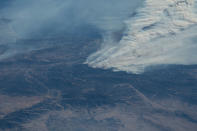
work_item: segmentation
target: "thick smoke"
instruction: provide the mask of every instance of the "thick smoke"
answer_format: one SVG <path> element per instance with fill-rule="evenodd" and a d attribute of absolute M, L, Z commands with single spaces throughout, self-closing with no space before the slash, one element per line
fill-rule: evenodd
<path fill-rule="evenodd" d="M 127 30 L 125 31 L 124 35 L 121 39 L 117 44 L 111 44 L 111 41 L 105 41 L 104 46 L 100 50 L 93 54 L 88 58 L 86 63 L 93 67 L 108 68 L 112 68 L 115 70 L 119 70 L 136 73 L 142 73 L 146 67 L 154 65 L 169 64 L 185 64 L 183 65 L 197 64 L 197 58 L 196 60 L 197 52 L 197 38 L 196 40 L 197 33 L 197 29 L 196 0 L 146 0 L 143 7 L 139 8 L 135 16 L 125 21 L 126 26 Z"/>

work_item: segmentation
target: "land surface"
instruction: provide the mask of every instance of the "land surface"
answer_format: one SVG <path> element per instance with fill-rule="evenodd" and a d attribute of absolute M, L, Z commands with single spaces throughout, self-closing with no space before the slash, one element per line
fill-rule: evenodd
<path fill-rule="evenodd" d="M 9 57 L 0 61 L 0 130 L 5 131 L 7 130 L 16 131 L 22 130 L 27 131 L 109 131 L 158 131 L 183 131 L 188 130 L 193 131 L 197 130 L 197 65 L 189 66 L 169 65 L 154 67 L 150 67 L 145 73 L 137 75 L 124 72 L 114 72 L 111 70 L 96 69 L 89 67 L 83 63 L 89 55 L 100 47 L 102 40 L 101 35 L 92 35 L 91 31 L 90 34 L 63 37 L 59 38 L 35 39 L 29 39 L 20 41 L 18 46 L 28 44 L 33 45 L 35 50 L 20 53 Z M 3 45 L 0 51 L 3 54 L 6 48 Z M 36 46 L 43 45 L 44 48 L 36 48 Z"/>

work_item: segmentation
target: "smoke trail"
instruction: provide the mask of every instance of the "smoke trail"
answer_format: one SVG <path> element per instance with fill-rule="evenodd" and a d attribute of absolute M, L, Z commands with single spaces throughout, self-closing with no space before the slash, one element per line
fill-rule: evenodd
<path fill-rule="evenodd" d="M 119 43 L 115 44 L 107 44 L 111 42 L 105 41 L 104 45 L 106 45 L 88 58 L 86 63 L 93 67 L 106 68 L 114 68 L 114 70 L 119 70 L 136 73 L 142 73 L 146 67 L 151 65 L 170 64 L 182 64 L 186 65 L 193 64 L 197 64 L 197 59 L 194 58 L 197 56 L 196 50 L 197 48 L 197 39 L 195 38 L 197 34 L 196 27 L 197 22 L 196 7 L 196 0 L 146 0 L 143 7 L 137 10 L 137 14 L 133 17 L 125 21 L 127 28 L 122 38 Z"/>

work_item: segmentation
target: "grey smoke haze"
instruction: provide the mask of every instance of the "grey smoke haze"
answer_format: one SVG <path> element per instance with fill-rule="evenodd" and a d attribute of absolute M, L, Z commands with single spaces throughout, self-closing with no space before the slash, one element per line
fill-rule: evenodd
<path fill-rule="evenodd" d="M 112 30 L 121 28 L 122 26 L 121 21 L 126 17 L 133 11 L 130 10 L 135 10 L 137 6 L 139 6 L 142 0 L 112 0 L 108 1 L 104 0 L 74 0 L 76 1 L 70 0 L 22 0 L 18 1 L 14 0 L 10 0 L 6 1 L 2 1 L 3 7 L 1 7 L 0 16 L 3 18 L 7 18 L 13 21 L 10 24 L 13 30 L 19 38 L 26 38 L 34 36 L 44 35 L 51 34 L 55 34 L 64 31 L 68 32 L 73 31 L 77 28 L 75 27 L 81 26 L 85 24 L 90 24 L 95 26 L 103 30 Z"/>
<path fill-rule="evenodd" d="M 94 34 L 90 31 L 94 30 L 101 35 L 107 32 L 113 32 L 117 30 L 121 30 L 124 26 L 123 21 L 125 19 L 139 6 L 140 6 L 143 0 L 112 0 L 108 1 L 104 0 L 74 0 L 76 1 L 70 0 L 2 0 L 0 2 L 0 48 L 2 48 L 0 59 L 3 59 L 15 55 L 15 54 L 27 52 L 33 50 L 42 48 L 46 48 L 46 44 L 40 44 L 35 46 L 32 42 L 26 42 L 21 44 L 20 40 L 25 39 L 56 38 L 65 37 L 68 35 L 74 36 L 82 34 L 88 36 Z"/>

